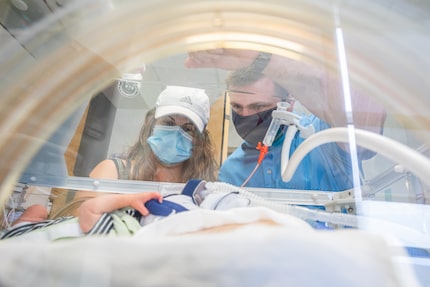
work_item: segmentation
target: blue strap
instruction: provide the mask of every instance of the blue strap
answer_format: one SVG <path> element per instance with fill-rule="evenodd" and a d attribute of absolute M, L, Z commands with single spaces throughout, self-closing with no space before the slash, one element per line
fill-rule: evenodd
<path fill-rule="evenodd" d="M 182 194 L 192 197 L 192 196 L 196 189 L 200 187 L 202 185 L 200 184 L 205 184 L 205 181 L 196 179 L 190 179 L 186 184 L 182 192 Z"/>

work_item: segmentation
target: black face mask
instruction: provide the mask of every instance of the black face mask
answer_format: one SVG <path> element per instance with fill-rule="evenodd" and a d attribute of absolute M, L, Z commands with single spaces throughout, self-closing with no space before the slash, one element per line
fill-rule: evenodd
<path fill-rule="evenodd" d="M 269 127 L 272 120 L 272 112 L 277 109 L 275 108 L 247 116 L 241 116 L 232 110 L 232 117 L 235 128 L 238 134 L 249 144 L 256 147 L 258 142 L 262 142 Z"/>

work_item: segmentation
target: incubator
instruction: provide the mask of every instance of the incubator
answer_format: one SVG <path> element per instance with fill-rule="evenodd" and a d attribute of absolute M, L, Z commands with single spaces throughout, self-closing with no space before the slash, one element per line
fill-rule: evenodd
<path fill-rule="evenodd" d="M 180 266 L 184 276 L 191 276 L 177 286 L 202 286 L 204 274 L 217 285 L 282 286 L 285 271 L 299 284 L 306 285 L 307 270 L 284 269 L 285 258 L 294 255 L 294 244 L 303 243 L 304 263 L 314 262 L 317 271 L 333 253 L 333 269 L 324 269 L 327 274 L 340 269 L 337 283 L 355 286 L 429 286 L 430 282 L 430 226 L 429 91 L 430 5 L 423 1 L 329 1 L 314 0 L 298 1 L 278 0 L 126 1 L 73 0 L 67 1 L 21 1 L 0 2 L 0 85 L 2 93 L 0 100 L 0 193 L 2 232 L 32 204 L 45 205 L 51 218 L 76 214 L 77 207 L 90 196 L 108 193 L 130 193 L 153 191 L 169 194 L 182 189 L 185 183 L 90 178 L 89 173 L 102 160 L 122 155 L 135 142 L 146 114 L 156 103 L 157 96 L 168 85 L 180 85 L 204 89 L 211 100 L 211 117 L 207 126 L 213 139 L 217 164 L 221 164 L 244 143 L 234 128 L 225 79 L 231 71 L 214 67 L 186 68 L 184 64 L 189 52 L 213 49 L 243 49 L 267 52 L 311 67 L 313 77 L 301 78 L 293 73 L 286 75 L 291 90 L 309 93 L 313 97 L 302 102 L 300 93 L 294 94 L 294 112 L 288 102 L 280 102 L 271 115 L 272 121 L 256 152 L 255 167 L 241 186 L 209 181 L 206 185 L 211 192 L 235 192 L 247 203 L 286 215 L 294 228 L 302 227 L 295 220 L 303 220 L 316 229 L 333 232 L 319 236 L 299 232 L 303 237 L 278 232 L 266 234 L 264 228 L 240 248 L 243 237 L 206 237 L 174 240 L 161 238 L 155 227 L 141 233 L 156 239 L 140 238 L 149 245 L 148 256 L 157 262 L 158 279 L 151 282 L 167 286 L 172 282 L 168 267 Z M 151 268 L 151 262 L 139 262 L 131 249 L 147 250 L 136 241 L 121 249 L 116 243 L 129 244 L 126 240 L 100 241 L 85 240 L 57 246 L 24 244 L 15 254 L 6 242 L 0 242 L 1 265 L 0 280 L 14 286 L 29 286 L 36 281 L 31 280 L 12 283 L 7 275 L 19 273 L 6 268 L 9 260 L 17 270 L 37 266 L 33 261 L 18 266 L 23 254 L 34 252 L 34 256 L 45 256 L 54 267 L 56 251 L 63 252 L 64 260 L 54 268 L 64 277 L 64 286 L 89 286 L 99 278 L 102 286 L 110 286 L 112 277 L 121 285 L 137 279 L 138 272 L 120 278 L 114 277 L 114 255 L 123 260 L 131 271 L 135 265 Z M 256 187 L 249 184 L 252 177 L 269 177 L 280 183 L 288 182 L 309 153 L 328 144 L 338 145 L 348 150 L 351 162 L 352 188 L 343 190 L 280 188 L 274 186 Z M 352 107 L 357 106 L 351 91 L 367 95 L 385 108 L 386 116 L 382 129 L 369 131 L 358 128 L 352 116 Z M 343 96 L 343 107 L 335 114 L 345 119 L 346 125 L 321 130 L 300 120 L 311 114 L 306 104 L 314 100 L 322 114 L 331 106 L 329 89 Z M 193 266 L 201 274 L 191 274 L 184 265 L 200 262 L 199 254 L 204 254 L 229 281 L 218 281 L 204 272 L 203 267 Z M 253 282 L 232 277 L 219 254 L 225 254 L 245 276 L 255 279 L 258 275 L 244 272 L 256 268 L 271 274 Z M 278 145 L 277 136 L 284 126 L 285 130 L 278 175 L 263 166 L 275 160 L 270 153 Z M 362 251 L 363 265 L 346 264 L 335 244 L 356 256 Z M 349 269 L 365 265 L 363 271 L 376 270 L 369 278 L 360 273 L 358 277 L 374 282 L 369 285 L 345 275 L 360 271 Z M 340 81 L 334 86 L 324 86 L 316 77 L 337 77 Z M 169 261 L 168 251 L 186 261 L 187 253 L 192 260 L 185 264 Z M 375 114 L 374 106 L 361 106 L 359 113 Z M 365 148 L 368 156 L 358 165 L 357 154 Z M 256 260 L 244 263 L 245 253 L 252 251 Z M 51 278 L 49 269 L 38 265 L 44 278 Z M 315 282 L 333 279 L 315 272 Z M 79 248 L 90 251 L 86 257 L 76 258 Z M 302 142 L 296 149 L 290 149 L 295 136 Z M 79 282 L 67 270 L 81 272 Z M 75 261 L 83 264 L 82 270 L 72 269 Z M 203 201 L 205 190 L 197 194 L 195 200 Z M 220 252 L 226 242 L 232 243 L 226 252 Z M 264 211 L 265 216 L 278 219 L 278 215 Z M 327 248 L 325 253 L 313 239 L 317 240 Z M 369 257 L 379 249 L 375 262 Z M 108 248 L 112 251 L 112 258 L 104 253 Z M 218 254 L 209 252 L 212 243 Z M 254 216 L 246 212 L 237 218 Z M 396 270 L 405 277 L 395 277 Z M 363 231 L 354 237 L 353 231 Z M 167 251 L 154 252 L 161 247 Z M 383 266 L 381 262 L 395 262 Z"/>

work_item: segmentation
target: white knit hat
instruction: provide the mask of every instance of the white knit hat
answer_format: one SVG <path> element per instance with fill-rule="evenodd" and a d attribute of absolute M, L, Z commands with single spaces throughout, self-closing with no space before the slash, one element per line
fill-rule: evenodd
<path fill-rule="evenodd" d="M 179 86 L 167 86 L 165 90 L 162 91 L 157 100 L 156 107 L 155 118 L 157 119 L 164 116 L 174 114 L 179 114 L 185 116 L 191 120 L 202 133 L 208 122 L 210 114 L 210 105 L 208 96 L 203 89 L 192 88 Z"/>

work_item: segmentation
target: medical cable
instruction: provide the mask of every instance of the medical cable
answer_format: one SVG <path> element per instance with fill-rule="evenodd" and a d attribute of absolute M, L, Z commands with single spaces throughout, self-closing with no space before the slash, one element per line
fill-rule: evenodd
<path fill-rule="evenodd" d="M 282 204 L 268 200 L 248 191 L 243 188 L 226 183 L 220 182 L 206 182 L 206 189 L 211 192 L 239 192 L 240 195 L 250 200 L 252 206 L 263 206 L 279 212 L 295 216 L 304 220 L 316 222 L 315 221 L 324 222 L 335 225 L 354 227 L 358 227 L 357 216 L 344 213 L 331 213 L 321 210 L 315 209 L 311 209 L 304 207 L 287 204 Z"/>
<path fill-rule="evenodd" d="M 240 187 L 244 187 L 253 176 L 261 164 L 261 163 L 263 160 L 268 151 L 269 146 L 266 146 L 264 145 L 260 142 L 258 142 L 256 149 L 260 151 L 259 157 L 257 161 L 257 163 L 253 170 L 247 178 L 242 184 Z"/>

